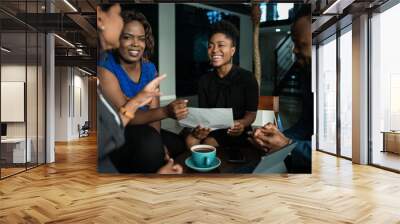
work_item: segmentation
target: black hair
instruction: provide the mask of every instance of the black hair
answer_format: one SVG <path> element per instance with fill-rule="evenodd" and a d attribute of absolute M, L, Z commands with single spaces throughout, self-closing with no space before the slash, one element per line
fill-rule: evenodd
<path fill-rule="evenodd" d="M 145 33 L 145 42 L 146 46 L 145 51 L 143 57 L 144 59 L 149 60 L 153 53 L 155 45 L 154 41 L 154 37 L 153 35 L 151 26 L 146 17 L 140 12 L 134 11 L 135 10 L 131 10 L 127 11 L 123 11 L 122 16 L 125 25 L 133 21 L 138 21 L 144 27 Z"/>
<path fill-rule="evenodd" d="M 117 3 L 108 3 L 106 4 L 101 4 L 99 5 L 101 10 L 105 12 L 108 12 L 112 6 L 113 6 Z"/>
<path fill-rule="evenodd" d="M 239 32 L 237 28 L 231 23 L 227 21 L 223 20 L 215 24 L 211 27 L 211 32 L 209 33 L 208 40 L 210 40 L 213 35 L 219 33 L 221 33 L 225 35 L 230 39 L 232 40 L 232 46 L 236 47 L 239 35 Z"/>
<path fill-rule="evenodd" d="M 297 10 L 295 14 L 294 21 L 296 21 L 303 17 L 310 17 L 311 19 L 311 8 L 310 4 L 302 4 Z"/>

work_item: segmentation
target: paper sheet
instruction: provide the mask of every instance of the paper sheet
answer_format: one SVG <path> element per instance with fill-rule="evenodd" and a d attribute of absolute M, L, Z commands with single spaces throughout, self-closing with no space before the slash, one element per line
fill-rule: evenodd
<path fill-rule="evenodd" d="M 204 127 L 210 128 L 212 130 L 223 129 L 232 127 L 234 123 L 233 118 L 233 113 L 232 108 L 196 108 L 188 107 L 189 112 L 188 116 L 184 119 L 179 121 L 179 124 L 184 127 L 194 128 L 200 125 Z"/>
<path fill-rule="evenodd" d="M 270 122 L 271 123 L 276 124 L 276 120 L 274 111 L 270 110 L 258 110 L 257 112 L 256 119 L 253 123 L 252 126 L 255 127 L 261 127 Z"/>

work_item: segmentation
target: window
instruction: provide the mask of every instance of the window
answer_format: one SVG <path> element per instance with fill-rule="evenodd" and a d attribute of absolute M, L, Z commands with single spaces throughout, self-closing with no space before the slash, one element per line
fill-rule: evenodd
<path fill-rule="evenodd" d="M 334 35 L 324 43 L 320 44 L 318 50 L 318 97 L 317 101 L 318 105 L 318 149 L 332 153 L 336 153 L 336 108 L 336 78 L 337 74 L 336 69 L 336 38 Z"/>
<path fill-rule="evenodd" d="M 351 25 L 348 31 L 340 36 L 340 152 L 341 156 L 344 156 L 350 158 L 352 157 L 352 38 Z"/>
<path fill-rule="evenodd" d="M 260 6 L 261 11 L 261 15 L 260 22 L 275 21 L 282 20 L 288 20 L 293 9 L 294 5 L 293 3 L 278 3 L 280 4 L 274 3 L 262 3 Z"/>
<path fill-rule="evenodd" d="M 400 133 L 395 131 L 400 131 L 400 105 L 399 101 L 400 91 L 400 65 L 398 57 L 400 50 L 400 46 L 398 41 L 400 38 L 400 34 L 396 28 L 400 19 L 400 4 L 399 4 L 379 14 L 375 14 L 371 19 L 371 69 L 371 94 L 370 109 L 371 123 L 370 128 L 372 147 L 372 164 L 379 165 L 393 169 L 400 170 L 400 155 L 395 153 L 400 147 Z"/>

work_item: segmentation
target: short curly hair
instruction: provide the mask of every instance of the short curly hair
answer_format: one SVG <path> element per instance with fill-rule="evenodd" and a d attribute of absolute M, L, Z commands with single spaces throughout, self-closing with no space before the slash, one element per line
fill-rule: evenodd
<path fill-rule="evenodd" d="M 143 25 L 145 32 L 145 41 L 146 47 L 143 56 L 144 59 L 149 60 L 153 53 L 155 44 L 151 26 L 146 17 L 140 12 L 134 11 L 135 10 L 130 10 L 128 11 L 123 11 L 122 13 L 122 17 L 125 25 L 133 21 L 137 21 Z"/>
<path fill-rule="evenodd" d="M 223 20 L 215 24 L 211 27 L 211 32 L 209 33 L 208 40 L 210 40 L 213 35 L 219 33 L 221 33 L 225 35 L 230 39 L 232 40 L 232 44 L 235 48 L 237 45 L 238 38 L 239 36 L 239 32 L 237 28 L 231 23 L 225 20 Z"/>

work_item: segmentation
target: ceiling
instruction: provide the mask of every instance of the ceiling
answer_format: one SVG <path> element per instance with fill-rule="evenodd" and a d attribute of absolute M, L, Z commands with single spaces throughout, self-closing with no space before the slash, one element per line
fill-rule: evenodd
<path fill-rule="evenodd" d="M 63 0 L 48 0 L 46 5 L 46 0 L 1 0 L 0 11 L 0 26 L 2 31 L 1 44 L 12 51 L 8 53 L 2 52 L 2 60 L 17 63 L 33 60 L 36 56 L 38 51 L 43 50 L 44 44 L 37 44 L 37 33 L 52 32 L 76 46 L 75 48 L 66 43 L 59 38 L 55 38 L 55 43 L 56 65 L 65 65 L 84 66 L 92 65 L 90 69 L 95 70 L 97 51 L 96 10 L 95 12 L 96 0 L 68 0 L 67 2 Z M 44 36 L 40 36 L 39 40 L 43 40 Z"/>

